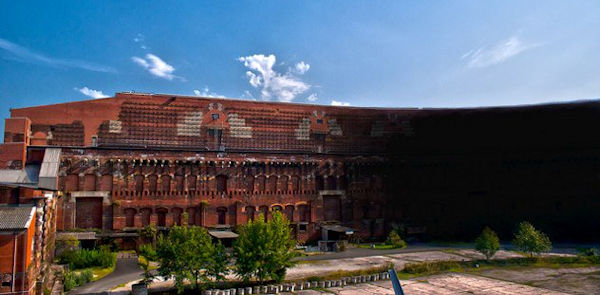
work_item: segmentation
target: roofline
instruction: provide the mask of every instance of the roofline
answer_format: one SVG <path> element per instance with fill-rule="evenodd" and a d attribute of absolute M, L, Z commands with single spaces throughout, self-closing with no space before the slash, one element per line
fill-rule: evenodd
<path fill-rule="evenodd" d="M 114 96 L 110 97 L 95 99 L 86 99 L 59 103 L 39 105 L 20 108 L 10 108 L 10 110 L 25 110 L 35 108 L 50 106 L 63 105 L 77 103 L 83 103 L 93 101 L 105 101 L 117 98 L 118 95 L 129 96 L 144 96 L 160 98 L 172 97 L 179 98 L 204 100 L 207 101 L 238 102 L 261 105 L 278 105 L 283 106 L 287 105 L 305 107 L 314 107 L 334 109 L 357 109 L 368 110 L 391 111 L 427 111 L 462 110 L 475 110 L 498 109 L 525 108 L 539 106 L 552 106 L 599 102 L 600 98 L 580 99 L 579 100 L 536 103 L 509 105 L 488 106 L 468 107 L 381 107 L 369 106 L 365 107 L 359 106 L 335 106 L 322 104 L 291 102 L 268 101 L 246 100 L 238 98 L 208 97 L 187 95 L 160 93 L 126 92 L 116 92 Z"/>

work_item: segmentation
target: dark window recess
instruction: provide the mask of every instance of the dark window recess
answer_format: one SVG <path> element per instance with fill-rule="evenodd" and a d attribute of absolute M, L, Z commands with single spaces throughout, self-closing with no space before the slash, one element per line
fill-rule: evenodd
<path fill-rule="evenodd" d="M 317 119 L 317 124 L 323 124 L 323 120 L 321 119 Z"/>
<path fill-rule="evenodd" d="M 305 224 L 299 224 L 299 228 L 298 228 L 300 232 L 305 232 L 307 229 L 307 225 Z"/>
<path fill-rule="evenodd" d="M 314 135 L 315 139 L 316 140 L 321 141 L 325 140 L 325 134 L 316 134 Z"/>
<path fill-rule="evenodd" d="M 218 120 L 219 118 L 219 114 L 212 114 L 212 119 L 214 120 Z"/>

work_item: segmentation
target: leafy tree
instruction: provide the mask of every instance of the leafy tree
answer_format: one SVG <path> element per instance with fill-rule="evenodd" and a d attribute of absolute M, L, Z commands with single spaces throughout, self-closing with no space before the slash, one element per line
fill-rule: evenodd
<path fill-rule="evenodd" d="M 156 258 L 159 263 L 158 273 L 163 276 L 174 278 L 178 292 L 182 292 L 184 288 L 184 281 L 189 280 L 192 284 L 193 288 L 197 290 L 199 287 L 199 281 L 209 283 L 211 276 L 221 278 L 226 274 L 227 257 L 222 246 L 215 246 L 207 232 L 204 228 L 198 227 L 182 227 L 176 226 L 172 228 L 167 236 L 160 236 L 157 242 L 156 253 Z"/>
<path fill-rule="evenodd" d="M 405 241 L 401 239 L 401 238 L 397 232 L 396 230 L 392 230 L 388 236 L 388 237 L 385 243 L 388 245 L 391 245 L 395 247 L 396 248 L 405 248 L 407 245 Z"/>
<path fill-rule="evenodd" d="M 142 244 L 139 248 L 138 264 L 144 271 L 143 275 L 144 279 L 143 278 L 142 283 L 147 284 L 152 281 L 154 276 L 151 272 L 150 266 L 150 262 L 157 259 L 157 255 L 155 249 L 149 244 Z"/>
<path fill-rule="evenodd" d="M 541 253 L 550 251 L 552 246 L 550 240 L 547 235 L 542 232 L 537 230 L 528 222 L 521 222 L 519 225 L 513 241 L 514 245 L 524 252 L 529 253 L 530 256 Z"/>
<path fill-rule="evenodd" d="M 486 260 L 490 260 L 499 249 L 500 247 L 499 239 L 496 233 L 488 227 L 485 227 L 482 232 L 480 236 L 476 238 L 475 243 L 475 249 L 486 257 Z"/>
<path fill-rule="evenodd" d="M 281 281 L 285 278 L 286 270 L 295 263 L 291 260 L 295 255 L 293 249 L 296 242 L 291 236 L 291 231 L 289 226 L 289 222 L 281 213 L 277 211 L 273 213 L 273 219 L 265 222 L 262 214 L 253 221 L 249 221 L 247 225 L 240 227 L 240 235 L 234 245 L 234 255 L 236 259 L 236 270 L 238 275 L 246 282 L 253 278 L 255 278 L 262 283 L 269 278 L 277 281 Z"/>

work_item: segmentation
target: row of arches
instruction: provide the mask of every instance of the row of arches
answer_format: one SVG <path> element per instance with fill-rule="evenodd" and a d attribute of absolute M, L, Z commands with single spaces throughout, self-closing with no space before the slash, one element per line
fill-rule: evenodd
<path fill-rule="evenodd" d="M 178 191 L 205 189 L 222 193 L 226 192 L 231 189 L 241 189 L 251 192 L 276 192 L 310 190 L 348 190 L 348 179 L 343 176 L 328 176 L 318 175 L 314 177 L 314 182 L 306 181 L 299 175 L 260 175 L 256 176 L 248 175 L 241 177 L 231 177 L 222 174 L 204 178 L 194 175 L 185 176 L 181 175 L 160 175 L 152 174 L 148 175 L 136 174 L 132 178 L 133 184 L 129 187 L 137 192 Z M 111 191 L 113 186 L 113 176 L 109 174 L 99 176 L 94 174 L 88 174 L 80 176 L 73 173 L 61 178 L 60 188 L 65 191 Z M 368 187 L 378 189 L 384 187 L 380 177 L 374 176 L 369 179 Z M 204 184 L 203 189 L 197 186 Z"/>
<path fill-rule="evenodd" d="M 174 225 L 182 225 L 184 216 L 183 212 L 187 213 L 187 224 L 192 225 L 203 225 L 204 213 L 202 207 L 190 207 L 185 209 L 178 207 L 174 207 L 170 209 L 160 207 L 153 210 L 152 208 L 126 208 L 122 210 L 125 216 L 125 227 L 136 227 L 136 216 L 140 217 L 140 224 L 143 228 L 151 223 L 151 218 L 152 214 L 156 214 L 156 225 L 161 227 L 168 226 L 167 219 L 168 214 L 170 214 Z M 245 218 L 240 221 L 245 222 L 256 219 L 261 213 L 266 222 L 272 216 L 272 212 L 277 211 L 281 212 L 289 221 L 306 222 L 310 222 L 311 219 L 310 208 L 307 204 L 302 204 L 295 206 L 291 205 L 274 205 L 270 207 L 265 205 L 259 206 L 247 206 L 243 208 L 242 213 Z M 219 225 L 223 225 L 232 224 L 231 215 L 231 210 L 236 211 L 234 209 L 223 206 L 219 206 L 214 209 L 214 211 L 210 210 L 205 214 L 216 214 L 214 221 Z M 209 215 L 206 219 L 212 219 Z"/>

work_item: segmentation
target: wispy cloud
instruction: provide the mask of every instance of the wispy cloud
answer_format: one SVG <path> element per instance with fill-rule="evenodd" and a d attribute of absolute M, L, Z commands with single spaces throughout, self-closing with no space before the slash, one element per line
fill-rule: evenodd
<path fill-rule="evenodd" d="M 225 98 L 225 96 L 218 94 L 214 92 L 211 92 L 209 88 L 205 86 L 202 90 L 196 90 L 198 89 L 193 90 L 194 94 L 197 96 L 203 97 L 220 98 Z"/>
<path fill-rule="evenodd" d="M 517 36 L 514 36 L 501 42 L 490 48 L 483 47 L 478 49 L 469 51 L 462 56 L 461 59 L 466 60 L 469 67 L 486 67 L 501 63 L 527 50 L 531 49 L 540 45 L 536 43 L 527 43 L 520 40 Z"/>
<path fill-rule="evenodd" d="M 145 45 L 145 36 L 143 34 L 139 33 L 133 38 L 133 40 L 134 42 L 139 44 L 141 49 L 147 50 L 145 49 L 149 48 Z"/>
<path fill-rule="evenodd" d="M 345 102 L 333 100 L 331 102 L 332 107 L 333 106 L 350 106 L 350 103 L 349 102 Z"/>
<path fill-rule="evenodd" d="M 307 100 L 311 102 L 316 102 L 314 101 L 318 100 L 318 97 L 316 93 L 314 93 L 310 94 L 307 98 Z"/>
<path fill-rule="evenodd" d="M 239 57 L 238 60 L 243 63 L 250 70 L 245 73 L 251 86 L 261 90 L 261 98 L 265 100 L 269 100 L 273 98 L 283 102 L 291 102 L 300 94 L 307 90 L 311 87 L 290 73 L 282 74 L 273 69 L 276 61 L 275 55 L 269 55 L 257 54 L 244 57 Z M 308 64 L 305 69 L 308 70 Z"/>
<path fill-rule="evenodd" d="M 75 88 L 73 89 L 87 96 L 95 99 L 102 98 L 110 97 L 102 92 L 102 91 L 91 89 L 87 87 L 83 87 L 81 88 Z"/>
<path fill-rule="evenodd" d="M 20 61 L 44 65 L 57 68 L 76 68 L 98 72 L 117 72 L 114 68 L 93 63 L 81 60 L 71 59 L 63 59 L 51 57 L 34 51 L 9 41 L 4 39 L 0 38 L 0 48 L 6 51 L 15 57 Z"/>
<path fill-rule="evenodd" d="M 169 80 L 178 79 L 185 80 L 184 78 L 177 76 L 173 75 L 175 68 L 167 63 L 157 56 L 149 53 L 150 54 L 146 54 L 145 58 L 142 58 L 135 56 L 131 58 L 133 62 L 141 66 L 147 70 L 151 74 L 157 77 L 163 78 Z"/>

